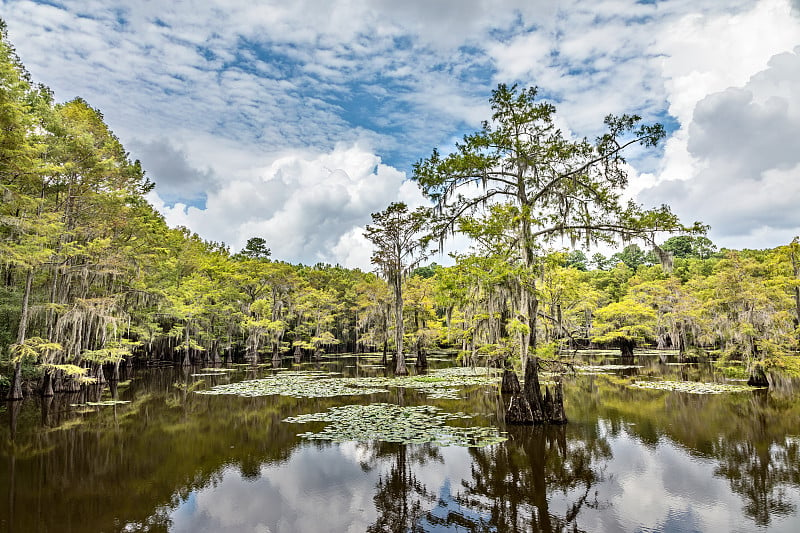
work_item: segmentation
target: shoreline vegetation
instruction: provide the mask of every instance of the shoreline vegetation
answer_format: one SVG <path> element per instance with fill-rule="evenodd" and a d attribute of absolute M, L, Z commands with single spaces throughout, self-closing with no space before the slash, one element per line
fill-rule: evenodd
<path fill-rule="evenodd" d="M 581 348 L 612 348 L 627 365 L 643 347 L 676 351 L 682 361 L 713 360 L 723 375 L 767 387 L 776 376 L 800 377 L 800 241 L 766 250 L 717 250 L 700 223 L 684 225 L 664 206 L 653 210 L 621 201 L 627 181 L 624 152 L 628 146 L 655 147 L 665 136 L 664 129 L 632 115 L 605 118 L 606 132 L 595 141 L 567 139 L 554 125 L 555 107 L 538 99 L 536 89 L 501 85 L 491 94 L 492 117 L 446 156 L 435 151 L 414 165 L 412 177 L 435 207 L 412 211 L 399 202 L 374 215 L 365 235 L 373 244 L 375 273 L 325 264 L 297 265 L 273 259 L 265 239 L 252 236 L 243 250 L 233 253 L 225 243 L 207 241 L 183 227 L 170 228 L 144 197 L 155 186 L 104 122 L 102 113 L 80 98 L 58 104 L 47 87 L 33 82 L 15 53 L 0 20 L 0 388 L 9 401 L 34 393 L 46 396 L 119 380 L 121 365 L 169 365 L 214 367 L 221 364 L 319 360 L 329 354 L 377 352 L 380 364 L 397 376 L 409 374 L 405 357 L 412 357 L 419 375 L 438 350 L 455 350 L 462 366 L 488 366 L 502 370 L 501 391 L 512 395 L 507 422 L 566 424 L 561 377 L 575 370 L 563 356 Z M 455 255 L 453 267 L 428 263 L 432 249 L 454 233 L 466 234 L 475 244 L 472 250 Z M 610 257 L 586 252 L 596 243 L 626 242 L 625 248 Z M 477 186 L 478 198 L 468 198 L 459 191 Z M 572 241 L 571 250 L 557 246 Z M 547 371 L 548 384 L 538 380 Z"/>

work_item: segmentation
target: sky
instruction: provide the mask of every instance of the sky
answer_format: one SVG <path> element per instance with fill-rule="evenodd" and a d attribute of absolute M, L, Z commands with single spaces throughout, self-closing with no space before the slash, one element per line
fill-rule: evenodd
<path fill-rule="evenodd" d="M 414 206 L 427 204 L 410 177 L 413 163 L 430 155 L 435 146 L 445 153 L 489 116 L 489 96 L 498 83 L 538 86 L 541 96 L 557 106 L 560 125 L 576 137 L 595 137 L 606 114 L 634 113 L 666 125 L 669 137 L 661 148 L 632 157 L 629 195 L 649 208 L 668 203 L 686 224 L 699 220 L 711 226 L 708 236 L 721 248 L 767 248 L 789 243 L 800 231 L 800 0 L 555 1 L 551 0 L 269 0 L 141 1 L 89 0 L 62 1 L 0 0 L 0 17 L 6 21 L 10 39 L 34 80 L 50 86 L 60 102 L 80 96 L 103 113 L 107 123 L 157 186 L 148 198 L 172 226 L 184 225 L 207 240 L 222 241 L 238 252 L 253 235 L 265 238 L 275 259 L 310 264 L 321 262 L 369 269 L 370 246 L 362 234 L 371 214 L 398 200 Z"/>

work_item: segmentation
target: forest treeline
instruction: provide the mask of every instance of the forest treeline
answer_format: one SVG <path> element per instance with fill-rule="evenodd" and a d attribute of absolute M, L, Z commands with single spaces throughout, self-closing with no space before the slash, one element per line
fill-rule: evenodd
<path fill-rule="evenodd" d="M 421 266 L 425 254 L 392 270 L 377 252 L 378 274 L 328 265 L 303 266 L 273 260 L 263 239 L 251 237 L 246 248 L 234 254 L 222 243 L 205 241 L 185 228 L 170 228 L 144 197 L 154 186 L 105 124 L 102 114 L 80 98 L 58 104 L 46 86 L 33 83 L 8 40 L 3 26 L 0 47 L 0 345 L 0 384 L 8 388 L 10 398 L 22 397 L 22 382 L 36 383 L 44 394 L 79 388 L 84 383 L 113 379 L 122 362 L 193 364 L 319 354 L 324 351 L 348 352 L 406 350 L 423 366 L 426 352 L 435 347 L 458 347 L 463 363 L 519 364 L 530 349 L 537 357 L 588 345 L 617 346 L 627 355 L 637 344 L 671 348 L 696 356 L 712 351 L 720 357 L 745 361 L 750 370 L 768 365 L 771 357 L 797 351 L 800 310 L 800 247 L 797 240 L 772 250 L 719 251 L 694 228 L 682 228 L 666 211 L 640 212 L 628 207 L 617 213 L 629 226 L 593 221 L 592 230 L 620 233 L 623 238 L 647 237 L 659 229 L 689 232 L 663 240 L 654 254 L 632 243 L 612 257 L 529 245 L 536 232 L 529 224 L 518 227 L 526 245 L 504 244 L 503 237 L 515 233 L 499 221 L 519 219 L 537 204 L 523 200 L 516 212 L 500 205 L 482 220 L 460 215 L 456 229 L 478 241 L 474 252 L 455 256 L 454 267 Z M 434 191 L 433 166 L 443 164 L 435 154 L 414 169 L 417 180 L 434 201 L 443 199 Z M 573 237 L 588 236 L 588 226 L 561 223 L 554 231 Z M 566 199 L 580 196 L 583 176 L 570 171 Z M 632 131 L 634 119 L 607 122 L 613 131 Z M 578 145 L 566 157 L 595 157 Z M 387 232 L 378 217 L 371 238 Z M 658 132 L 643 129 L 639 139 L 649 142 Z M 594 197 L 612 198 L 610 191 L 593 189 Z M 554 203 L 552 190 L 539 197 Z M 560 178 L 547 178 L 551 188 Z"/>

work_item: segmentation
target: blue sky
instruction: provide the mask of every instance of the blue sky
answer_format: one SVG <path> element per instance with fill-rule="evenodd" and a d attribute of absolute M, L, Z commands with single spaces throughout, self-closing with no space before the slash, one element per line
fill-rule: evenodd
<path fill-rule="evenodd" d="M 139 158 L 157 187 L 150 199 L 172 225 L 183 224 L 208 239 L 225 242 L 237 251 L 251 235 L 264 236 L 278 259 L 311 263 L 322 261 L 368 268 L 369 248 L 361 234 L 370 214 L 399 199 L 413 205 L 425 202 L 408 178 L 413 163 L 437 147 L 445 150 L 488 117 L 489 92 L 500 82 L 539 86 L 541 94 L 557 104 L 562 128 L 577 136 L 594 136 L 607 113 L 635 113 L 667 123 L 670 136 L 661 150 L 632 157 L 630 195 L 646 205 L 670 204 L 686 221 L 701 220 L 713 226 L 709 237 L 722 246 L 765 247 L 783 244 L 800 232 L 800 145 L 800 9 L 792 0 L 665 0 L 660 2 L 507 0 L 378 0 L 263 2 L 237 0 L 194 2 L 50 1 L 2 0 L 0 10 L 11 39 L 34 79 L 52 87 L 59 101 L 81 96 L 100 109 L 133 157 Z"/>

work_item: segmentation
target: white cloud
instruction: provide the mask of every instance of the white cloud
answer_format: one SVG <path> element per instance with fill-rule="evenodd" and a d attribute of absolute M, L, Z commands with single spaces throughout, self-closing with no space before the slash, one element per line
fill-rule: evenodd
<path fill-rule="evenodd" d="M 663 198 L 673 205 L 678 213 L 703 221 L 713 226 L 711 235 L 720 245 L 734 247 L 748 246 L 762 248 L 784 244 L 800 232 L 800 220 L 796 208 L 800 200 L 800 138 L 796 135 L 800 128 L 800 45 L 791 52 L 776 54 L 769 60 L 767 68 L 755 74 L 740 87 L 731 87 L 709 95 L 698 102 L 686 130 L 685 150 L 692 163 L 691 179 L 665 180 L 655 187 L 642 193 L 642 197 L 649 199 Z M 667 167 L 663 174 L 669 177 L 671 168 Z"/>
<path fill-rule="evenodd" d="M 235 250 L 240 249 L 249 237 L 260 236 L 266 239 L 273 253 L 273 257 L 312 264 L 322 261 L 369 269 L 369 246 L 360 234 L 364 225 L 370 222 L 370 213 L 379 211 L 400 198 L 413 206 L 425 203 L 418 189 L 406 183 L 404 174 L 384 164 L 369 150 L 358 145 L 340 144 L 333 151 L 319 154 L 296 152 L 277 158 L 267 166 L 250 172 L 251 178 L 221 182 L 219 190 L 209 193 L 205 210 L 178 204 L 172 207 L 165 206 L 155 194 L 153 199 L 171 225 L 186 225 L 209 239 L 227 242 Z"/>
<path fill-rule="evenodd" d="M 262 233 L 282 242 L 272 247 L 290 260 L 360 262 L 366 254 L 357 229 L 369 222 L 369 214 L 400 198 L 411 205 L 422 200 L 402 176 L 414 160 L 427 156 L 435 145 L 446 147 L 489 115 L 487 99 L 495 82 L 538 84 L 545 95 L 557 99 L 564 129 L 592 137 L 606 113 L 637 112 L 652 120 L 669 111 L 680 127 L 667 142 L 660 165 L 636 156 L 631 161 L 649 173 L 640 182 L 696 177 L 706 165 L 690 153 L 689 128 L 698 102 L 710 94 L 743 84 L 773 56 L 796 45 L 800 29 L 789 0 L 739 0 L 732 2 L 677 0 L 635 5 L 608 0 L 592 3 L 470 0 L 438 2 L 309 1 L 260 3 L 214 0 L 199 6 L 94 0 L 60 7 L 22 0 L 1 3 L 11 39 L 35 79 L 51 86 L 60 100 L 80 95 L 102 110 L 109 124 L 160 185 L 161 199 L 195 201 L 205 193 L 209 200 L 205 210 L 162 207 L 170 222 L 185 224 L 208 239 L 224 240 L 237 249 L 250 234 Z M 356 171 L 327 160 L 328 169 L 344 168 L 348 174 L 327 179 L 323 160 L 347 154 Z M 368 173 L 355 160 L 360 158 L 393 164 Z M 341 146 L 360 147 L 358 157 Z M 368 181 L 387 180 L 382 187 Z"/>

